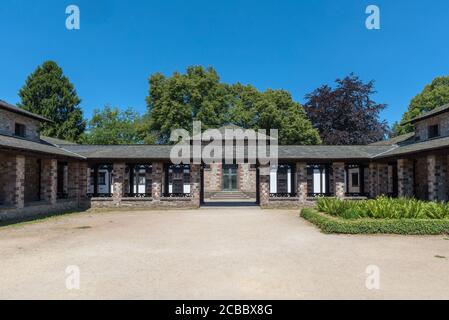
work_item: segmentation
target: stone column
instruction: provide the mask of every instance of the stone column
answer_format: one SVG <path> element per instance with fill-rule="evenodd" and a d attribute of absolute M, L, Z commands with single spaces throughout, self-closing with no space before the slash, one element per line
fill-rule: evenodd
<path fill-rule="evenodd" d="M 375 198 L 379 195 L 378 188 L 378 177 L 377 164 L 375 163 L 370 163 L 369 166 L 369 187 L 368 185 L 369 191 L 369 197 L 371 198 Z"/>
<path fill-rule="evenodd" d="M 260 172 L 259 183 L 259 188 L 260 196 L 259 194 L 260 205 L 262 208 L 268 206 L 270 201 L 270 166 L 268 165 L 261 165 L 259 168 Z"/>
<path fill-rule="evenodd" d="M 21 155 L 17 155 L 11 159 L 12 179 L 10 181 L 14 183 L 14 189 L 11 199 L 14 206 L 18 209 L 23 209 L 25 204 L 24 202 L 25 194 L 25 157 Z"/>
<path fill-rule="evenodd" d="M 297 164 L 296 162 L 296 173 L 297 177 L 296 178 L 297 184 L 296 189 L 297 187 L 297 193 L 299 200 L 300 203 L 305 203 L 307 200 L 307 196 L 308 192 L 307 187 L 307 163 L 302 162 L 298 162 Z"/>
<path fill-rule="evenodd" d="M 164 166 L 163 162 L 153 162 L 152 169 L 152 195 L 153 201 L 160 201 L 163 192 L 162 185 L 164 173 Z"/>
<path fill-rule="evenodd" d="M 388 164 L 383 163 L 379 163 L 378 166 L 378 191 L 380 195 L 387 195 L 388 193 Z"/>
<path fill-rule="evenodd" d="M 80 163 L 78 162 L 69 162 L 67 167 L 68 171 L 68 198 L 71 199 L 78 200 L 80 196 Z"/>
<path fill-rule="evenodd" d="M 201 165 L 195 164 L 191 164 L 190 167 L 190 182 L 191 200 L 193 205 L 197 207 L 200 207 L 200 203 L 201 183 Z"/>
<path fill-rule="evenodd" d="M 344 162 L 336 162 L 331 166 L 333 166 L 334 184 L 335 195 L 337 198 L 341 198 L 341 199 L 345 197 L 345 166 Z"/>
<path fill-rule="evenodd" d="M 48 202 L 53 205 L 57 202 L 57 159 L 41 159 L 41 200 Z"/>
<path fill-rule="evenodd" d="M 447 200 L 447 185 L 446 181 L 447 169 L 447 158 L 433 155 L 429 155 L 427 158 L 427 178 L 428 196 L 428 200 L 433 201 L 443 201 Z"/>
<path fill-rule="evenodd" d="M 409 197 L 407 198 L 413 197 L 414 184 L 413 177 L 413 161 L 406 159 L 400 159 L 397 161 L 398 171 L 398 193 L 399 197 Z"/>
<path fill-rule="evenodd" d="M 80 162 L 79 165 L 79 188 L 78 193 L 79 201 L 83 201 L 87 199 L 88 187 L 88 181 L 90 177 L 89 167 L 87 162 Z"/>
<path fill-rule="evenodd" d="M 115 162 L 113 165 L 113 200 L 116 206 L 119 206 L 124 195 L 124 183 L 126 164 L 123 162 Z"/>

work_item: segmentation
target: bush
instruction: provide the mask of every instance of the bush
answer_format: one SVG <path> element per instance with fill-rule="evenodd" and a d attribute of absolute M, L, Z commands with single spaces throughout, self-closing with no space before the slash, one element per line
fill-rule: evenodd
<path fill-rule="evenodd" d="M 432 235 L 449 234 L 449 219 L 415 219 L 411 218 L 395 219 L 380 219 L 362 218 L 350 220 L 340 218 L 321 213 L 313 209 L 308 208 L 301 211 L 301 217 L 316 225 L 325 233 L 348 234 L 390 234 L 413 235 Z"/>
<path fill-rule="evenodd" d="M 401 198 L 397 199 L 385 197 L 380 197 L 374 200 L 366 200 L 358 201 L 342 200 L 335 198 L 320 198 L 317 202 L 317 207 L 319 211 L 324 212 L 330 215 L 347 219 L 367 218 L 378 219 L 449 219 L 449 205 L 444 203 L 428 202 L 412 199 Z"/>

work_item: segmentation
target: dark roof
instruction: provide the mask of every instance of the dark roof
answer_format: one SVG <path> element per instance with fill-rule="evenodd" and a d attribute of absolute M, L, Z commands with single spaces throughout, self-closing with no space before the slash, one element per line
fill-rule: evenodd
<path fill-rule="evenodd" d="M 70 145 L 76 145 L 76 143 L 60 139 L 50 137 L 42 136 L 41 135 L 41 140 L 42 140 L 48 143 L 59 146 Z"/>
<path fill-rule="evenodd" d="M 449 104 L 447 104 L 440 107 L 434 109 L 430 111 L 416 117 L 406 122 L 404 122 L 404 124 L 409 123 L 415 123 L 422 120 L 441 114 L 447 112 L 449 112 Z"/>
<path fill-rule="evenodd" d="M 131 159 L 142 160 L 146 159 L 165 160 L 170 159 L 170 154 L 172 146 L 168 145 L 65 145 L 61 146 L 66 150 L 70 151 L 83 156 L 89 159 Z"/>
<path fill-rule="evenodd" d="M 439 138 L 411 144 L 404 145 L 400 147 L 391 150 L 382 154 L 377 155 L 375 158 L 382 158 L 399 156 L 428 151 L 440 149 L 447 148 L 449 147 L 449 137 L 442 137 L 444 138 Z"/>
<path fill-rule="evenodd" d="M 290 160 L 296 159 L 301 160 L 321 160 L 332 159 L 336 160 L 353 159 L 370 159 L 379 154 L 391 150 L 392 146 L 279 146 L 278 151 L 279 159 Z M 62 148 L 83 156 L 89 159 L 134 159 L 138 160 L 149 159 L 153 159 L 166 160 L 170 159 L 170 154 L 172 146 L 166 145 L 66 145 Z"/>
<path fill-rule="evenodd" d="M 10 136 L 0 135 L 0 147 L 11 149 L 42 153 L 60 156 L 83 159 L 85 158 L 74 153 L 63 149 L 56 146 L 43 141 L 38 142 L 19 138 Z"/>
<path fill-rule="evenodd" d="M 412 132 L 410 133 L 409 133 L 394 137 L 388 140 L 385 140 L 370 144 L 370 146 L 388 146 L 400 144 L 408 142 L 414 138 L 415 134 L 416 133 Z"/>
<path fill-rule="evenodd" d="M 23 116 L 41 121 L 49 122 L 53 122 L 52 121 L 44 117 L 30 112 L 19 108 L 8 103 L 2 100 L 0 100 L 0 109 L 3 109 Z"/>
<path fill-rule="evenodd" d="M 391 146 L 328 146 L 320 145 L 318 146 L 279 146 L 279 159 L 288 159 L 311 160 L 322 160 L 331 159 L 335 160 L 354 159 L 359 160 L 370 159 L 377 155 L 395 148 Z"/>

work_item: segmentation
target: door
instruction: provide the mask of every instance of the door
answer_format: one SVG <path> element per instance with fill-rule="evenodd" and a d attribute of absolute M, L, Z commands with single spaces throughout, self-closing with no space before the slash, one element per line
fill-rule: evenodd
<path fill-rule="evenodd" d="M 236 191 L 237 189 L 237 172 L 238 166 L 236 165 L 223 165 L 223 190 L 226 191 Z"/>

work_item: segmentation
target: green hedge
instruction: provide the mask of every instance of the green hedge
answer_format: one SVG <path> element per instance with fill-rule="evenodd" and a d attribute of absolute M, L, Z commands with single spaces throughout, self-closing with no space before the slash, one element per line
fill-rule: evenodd
<path fill-rule="evenodd" d="M 334 217 L 321 213 L 314 209 L 307 208 L 301 211 L 301 216 L 305 219 L 319 227 L 322 232 L 330 234 L 332 233 L 339 234 L 391 234 L 414 235 L 432 235 L 449 234 L 449 220 L 445 219 L 438 220 L 436 219 L 369 219 L 365 218 L 361 219 L 350 220 Z"/>

